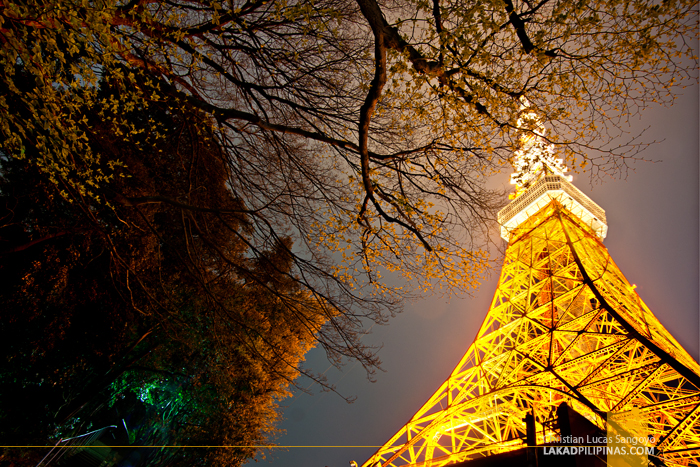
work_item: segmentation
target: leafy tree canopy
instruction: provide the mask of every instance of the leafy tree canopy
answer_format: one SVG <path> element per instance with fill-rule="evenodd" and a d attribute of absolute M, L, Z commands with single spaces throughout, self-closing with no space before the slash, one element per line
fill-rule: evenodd
<path fill-rule="evenodd" d="M 121 88 L 113 85 L 115 72 L 104 70 L 93 106 L 80 109 L 90 130 L 85 147 L 102 155 L 96 170 L 109 170 L 109 160 L 121 159 L 125 170 L 96 189 L 117 202 L 110 206 L 91 196 L 61 196 L 49 174 L 37 166 L 6 155 L 0 157 L 0 294 L 0 338 L 4 341 L 0 374 L 0 437 L 11 445 L 42 445 L 47 439 L 73 436 L 101 426 L 119 424 L 128 419 L 130 445 L 183 445 L 254 446 L 268 443 L 278 416 L 276 406 L 302 371 L 301 362 L 330 317 L 321 303 L 292 276 L 291 238 L 283 237 L 252 254 L 248 245 L 251 229 L 247 214 L 228 185 L 229 171 L 206 116 L 186 103 L 173 110 L 161 101 L 127 110 L 110 108 Z M 252 448 L 142 451 L 140 465 L 238 465 L 257 451 Z M 111 117 L 118 112 L 139 131 L 127 139 L 118 134 Z M 22 93 L 30 94 L 36 85 L 20 63 L 14 69 Z M 24 146 L 26 158 L 40 159 L 40 149 L 36 143 Z M 188 193 L 187 204 L 158 201 L 179 199 L 182 193 Z M 10 93 L 9 104 L 23 110 Z M 17 404 L 31 397 L 33 404 Z"/>
<path fill-rule="evenodd" d="M 450 291 L 473 287 L 487 264 L 482 235 L 501 198 L 484 188 L 485 177 L 505 167 L 524 128 L 516 128 L 520 97 L 525 96 L 551 129 L 548 137 L 570 164 L 609 174 L 623 169 L 639 147 L 633 139 L 619 143 L 626 119 L 650 101 L 667 101 L 681 80 L 695 75 L 697 61 L 689 44 L 697 35 L 697 13 L 694 0 L 493 1 L 335 0 L 297 1 L 112 1 L 4 1 L 0 11 L 2 51 L 2 152 L 26 161 L 50 176 L 67 202 L 148 209 L 161 204 L 192 216 L 207 212 L 220 214 L 221 228 L 236 232 L 247 260 L 301 285 L 332 321 L 316 335 L 331 357 L 355 356 L 369 369 L 378 362 L 361 346 L 357 332 L 365 317 L 381 322 L 407 296 L 431 290 L 436 283 Z M 121 153 L 93 145 L 96 123 L 85 116 L 89 109 L 111 125 L 111 138 L 144 150 L 157 151 L 167 131 L 133 120 L 153 105 L 173 114 L 186 105 L 198 110 L 200 123 L 210 129 L 233 199 L 223 204 L 190 185 L 145 184 L 138 193 L 115 190 L 109 185 L 134 168 Z M 191 222 L 186 232 L 210 246 L 208 253 L 190 254 L 188 261 L 210 262 L 206 268 L 234 267 L 237 245 L 217 245 L 202 224 Z M 289 273 L 264 257 L 280 245 L 289 263 Z M 102 100 L 98 89 L 108 70 L 110 84 L 119 91 Z M 403 277 L 389 286 L 381 274 Z M 114 249 L 111 258 L 122 258 L 124 250 Z M 282 239 L 294 238 L 294 250 Z M 289 303 L 290 294 L 276 294 Z"/>

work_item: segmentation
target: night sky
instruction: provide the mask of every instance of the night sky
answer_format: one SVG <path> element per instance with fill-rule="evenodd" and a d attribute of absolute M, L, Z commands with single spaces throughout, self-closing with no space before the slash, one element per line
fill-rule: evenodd
<path fill-rule="evenodd" d="M 379 352 L 383 371 L 377 374 L 375 383 L 368 382 L 360 365 L 349 363 L 341 371 L 331 368 L 325 374 L 343 395 L 357 397 L 353 404 L 346 404 L 337 394 L 321 392 L 307 380 L 301 384 L 312 389 L 313 395 L 299 394 L 283 402 L 285 419 L 281 426 L 287 433 L 277 439 L 277 444 L 288 446 L 346 446 L 330 448 L 301 447 L 270 451 L 261 464 L 275 466 L 346 467 L 352 459 L 362 465 L 377 448 L 352 446 L 380 446 L 402 427 L 449 375 L 473 340 L 488 310 L 500 274 L 497 269 L 472 297 L 455 297 L 449 302 L 435 298 L 407 304 L 405 311 L 384 326 L 375 326 L 365 341 L 384 346 Z M 644 141 L 661 141 L 642 153 L 643 158 L 661 162 L 636 164 L 626 179 L 591 184 L 588 174 L 574 174 L 573 183 L 606 210 L 609 229 L 605 243 L 612 257 L 630 282 L 637 285 L 637 292 L 670 333 L 698 360 L 700 335 L 698 291 L 699 240 L 698 85 L 685 90 L 673 106 L 648 108 L 643 117 L 633 120 L 633 132 L 649 127 Z M 330 367 L 322 351 L 314 350 L 308 356 L 306 365 L 320 372 Z M 500 174 L 493 183 L 507 188 L 509 174 Z"/>

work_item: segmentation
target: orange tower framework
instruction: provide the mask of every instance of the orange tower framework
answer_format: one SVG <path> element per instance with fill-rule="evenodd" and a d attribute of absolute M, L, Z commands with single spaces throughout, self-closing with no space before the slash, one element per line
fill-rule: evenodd
<path fill-rule="evenodd" d="M 635 413 L 644 434 L 653 440 L 656 465 L 679 466 L 697 465 L 700 454 L 700 367 L 652 314 L 614 263 L 602 242 L 608 230 L 604 211 L 569 182 L 562 164 L 543 142 L 544 129 L 538 122 L 516 153 L 516 198 L 498 214 L 502 237 L 509 242 L 497 289 L 488 313 L 474 341 L 449 377 L 415 415 L 363 465 L 363 467 L 444 466 L 517 450 L 533 444 L 544 445 L 563 432 L 552 420 L 563 402 L 605 434 L 610 414 Z"/>

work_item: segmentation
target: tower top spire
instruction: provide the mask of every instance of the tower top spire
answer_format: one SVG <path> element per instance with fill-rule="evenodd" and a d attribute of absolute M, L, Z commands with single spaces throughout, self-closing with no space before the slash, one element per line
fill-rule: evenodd
<path fill-rule="evenodd" d="M 607 233 L 607 223 L 604 210 L 571 183 L 572 177 L 564 174 L 568 170 L 564 165 L 563 160 L 555 156 L 553 146 L 545 137 L 546 129 L 540 117 L 523 95 L 520 99 L 521 105 L 517 125 L 521 132 L 519 148 L 514 152 L 514 172 L 511 176 L 511 184 L 516 185 L 516 192 L 510 196 L 514 200 L 498 213 L 498 221 L 501 226 L 501 237 L 509 241 L 513 230 L 553 200 L 557 200 L 567 209 L 592 228 L 601 240 L 605 238 Z"/>
<path fill-rule="evenodd" d="M 558 175 L 570 183 L 573 177 L 565 175 L 568 170 L 561 158 L 557 158 L 554 154 L 554 146 L 545 137 L 547 130 L 540 116 L 533 110 L 531 105 L 525 96 L 520 96 L 520 111 L 516 126 L 521 130 L 519 148 L 515 151 L 513 165 L 515 170 L 511 177 L 510 183 L 516 185 L 516 191 L 513 198 L 520 196 L 534 183 L 546 174 Z"/>

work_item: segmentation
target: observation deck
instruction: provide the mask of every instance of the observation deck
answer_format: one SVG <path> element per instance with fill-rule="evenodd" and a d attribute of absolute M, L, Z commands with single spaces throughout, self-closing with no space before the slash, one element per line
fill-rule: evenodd
<path fill-rule="evenodd" d="M 501 237 L 509 242 L 510 233 L 522 223 L 545 206 L 552 200 L 557 200 L 569 211 L 580 218 L 583 222 L 592 228 L 601 240 L 605 239 L 608 227 L 604 210 L 577 188 L 563 177 L 556 174 L 547 174 L 535 183 L 524 193 L 510 203 L 498 213 L 498 221 L 501 227 Z"/>

